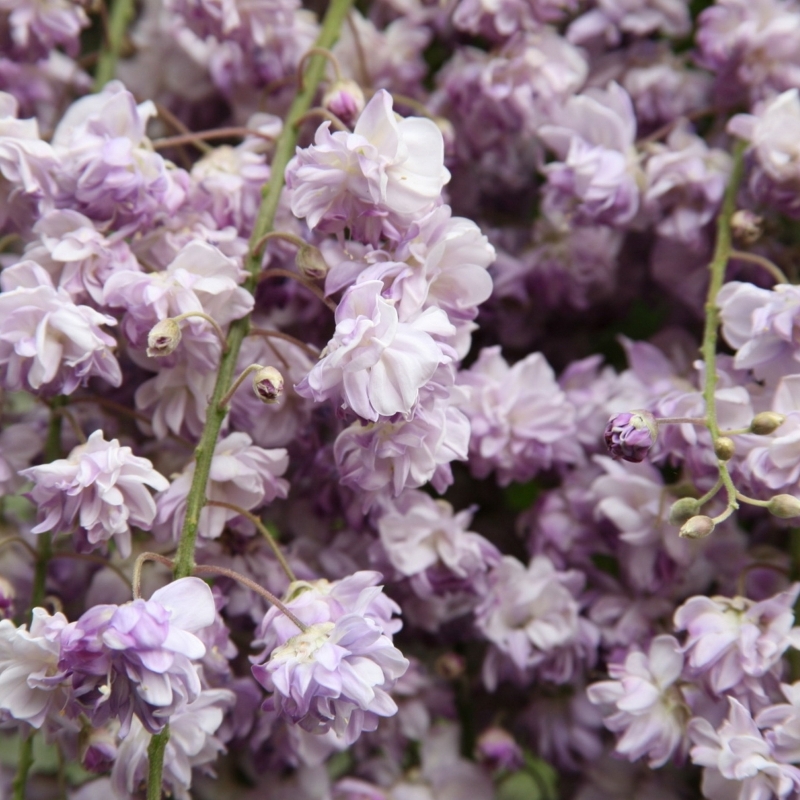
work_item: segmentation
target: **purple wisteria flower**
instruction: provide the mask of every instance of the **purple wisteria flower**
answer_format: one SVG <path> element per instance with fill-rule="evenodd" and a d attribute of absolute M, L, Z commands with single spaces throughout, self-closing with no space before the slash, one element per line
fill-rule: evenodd
<path fill-rule="evenodd" d="M 123 381 L 120 367 L 112 351 L 117 341 L 101 329 L 100 325 L 116 325 L 116 320 L 87 306 L 75 304 L 65 290 L 55 290 L 49 275 L 33 261 L 23 261 L 3 271 L 0 283 L 0 375 L 6 388 L 15 391 L 25 389 L 41 395 L 70 394 L 95 375 L 116 387 Z"/>
<path fill-rule="evenodd" d="M 26 248 L 25 257 L 41 265 L 50 274 L 55 286 L 66 290 L 76 303 L 92 302 L 98 305 L 104 304 L 104 287 L 116 271 L 141 272 L 140 268 L 127 243 L 121 236 L 113 234 L 107 238 L 88 217 L 68 209 L 57 209 L 43 214 L 32 229 L 38 238 Z"/>
<path fill-rule="evenodd" d="M 410 419 L 382 420 L 375 423 L 355 423 L 340 433 L 334 445 L 334 455 L 343 485 L 363 490 L 366 494 L 365 504 L 371 503 L 375 494 L 385 491 L 397 496 L 406 488 L 418 488 L 430 481 L 436 491 L 443 492 L 453 481 L 451 461 L 467 459 L 470 436 L 470 423 L 462 411 L 448 399 L 440 398 L 427 399 L 418 405 Z"/>
<path fill-rule="evenodd" d="M 430 210 L 439 196 L 450 175 L 443 162 L 444 146 L 441 131 L 430 119 L 413 117 L 397 121 L 392 110 L 392 97 L 382 89 L 370 101 L 359 118 L 353 133 L 341 132 L 330 133 L 330 123 L 326 122 L 318 129 L 314 146 L 300 150 L 287 167 L 286 181 L 291 193 L 292 212 L 298 217 L 305 218 L 310 228 L 326 232 L 337 232 L 349 227 L 356 238 L 375 242 L 385 224 L 392 230 L 405 227 L 414 218 Z"/>
<path fill-rule="evenodd" d="M 656 441 L 658 430 L 656 421 L 652 414 L 645 411 L 620 413 L 612 416 L 607 425 L 604 434 L 606 446 L 613 458 L 638 463 L 643 461 Z"/>
<path fill-rule="evenodd" d="M 446 346 L 439 343 L 432 337 L 452 335 L 454 329 L 443 311 L 434 307 L 428 308 L 410 322 L 400 322 L 394 304 L 382 297 L 383 284 L 379 281 L 368 281 L 349 288 L 336 311 L 336 331 L 316 364 L 306 378 L 296 386 L 297 392 L 318 402 L 328 399 L 340 399 L 343 408 L 350 408 L 365 420 L 376 421 L 382 416 L 389 417 L 398 414 L 409 416 L 418 400 L 420 390 L 433 376 L 439 365 L 449 363 L 453 357 Z"/>
<path fill-rule="evenodd" d="M 585 585 L 585 576 L 576 570 L 558 571 L 546 556 L 535 556 L 527 567 L 512 556 L 505 556 L 489 575 L 489 591 L 476 609 L 476 627 L 494 645 L 484 665 L 483 679 L 488 688 L 495 689 L 504 670 L 500 654 L 509 662 L 518 681 L 528 681 L 532 672 L 538 670 L 542 676 L 559 683 L 570 682 L 581 661 L 594 662 L 599 637 L 593 624 L 581 617 L 578 597 Z"/>
<path fill-rule="evenodd" d="M 242 432 L 234 432 L 217 442 L 210 468 L 209 480 L 206 495 L 209 500 L 227 502 L 249 511 L 270 503 L 278 497 L 285 498 L 289 488 L 288 482 L 282 478 L 289 463 L 286 449 L 265 449 L 254 445 L 250 436 Z M 194 459 L 157 499 L 158 511 L 154 527 L 155 535 L 162 540 L 178 542 L 185 515 L 187 497 L 192 483 L 196 463 Z M 235 510 L 207 505 L 201 511 L 197 534 L 205 538 L 214 539 L 220 536 L 228 522 L 241 517 Z M 252 524 L 248 522 L 241 530 L 253 532 Z"/>
<path fill-rule="evenodd" d="M 729 132 L 748 142 L 756 164 L 750 176 L 750 187 L 754 195 L 764 202 L 771 203 L 792 216 L 800 216 L 800 204 L 797 199 L 797 190 L 800 185 L 799 148 L 797 142 L 789 133 L 800 121 L 800 94 L 797 88 L 792 88 L 771 100 L 760 103 L 754 110 L 755 114 L 740 114 L 733 117 L 728 124 Z M 797 27 L 797 41 L 800 42 L 800 24 L 795 23 Z"/>
<path fill-rule="evenodd" d="M 20 474 L 35 482 L 29 496 L 44 518 L 31 532 L 38 533 L 50 531 L 65 532 L 77 523 L 80 527 L 73 535 L 77 550 L 82 552 L 94 550 L 113 539 L 124 559 L 131 553 L 131 526 L 149 530 L 156 515 L 156 505 L 147 487 L 164 492 L 169 486 L 167 479 L 155 470 L 148 459 L 134 456 L 130 447 L 122 447 L 118 440 L 105 441 L 103 432 L 99 430 L 91 434 L 87 442 L 74 448 L 68 458 L 23 470 Z"/>
<path fill-rule="evenodd" d="M 165 753 L 165 766 L 162 778 L 164 788 L 179 800 L 191 800 L 190 790 L 192 783 L 192 770 L 214 762 L 224 749 L 224 745 L 217 734 L 223 721 L 223 717 L 235 702 L 235 695 L 231 690 L 218 688 L 202 690 L 195 700 L 180 709 L 169 718 L 170 734 Z M 140 787 L 146 783 L 148 775 L 148 748 L 152 734 L 134 717 L 129 731 L 119 744 L 115 756 L 111 779 L 114 790 L 119 797 L 134 795 Z"/>
<path fill-rule="evenodd" d="M 645 37 L 657 31 L 666 37 L 681 38 L 691 31 L 691 19 L 689 7 L 683 0 L 627 0 L 623 2 L 616 0 L 596 0 L 592 8 L 572 22 L 567 31 L 567 39 L 575 44 L 589 44 L 598 39 L 605 45 L 618 45 L 624 36 Z"/>
<path fill-rule="evenodd" d="M 89 26 L 90 22 L 85 10 L 80 3 L 67 0 L 50 0 L 46 3 L 39 0 L 0 0 L 0 12 L 8 12 L 7 21 L 14 47 L 14 54 L 30 60 L 41 58 L 57 46 L 62 46 L 70 55 L 75 56 L 79 48 L 79 35 L 81 30 Z"/>
<path fill-rule="evenodd" d="M 154 592 L 149 600 L 138 599 L 123 605 L 96 605 L 61 630 L 59 669 L 71 685 L 70 715 L 86 714 L 95 726 L 117 717 L 121 724 L 121 735 L 127 735 L 134 713 L 151 734 L 160 731 L 173 714 L 191 704 L 200 696 L 201 688 L 196 662 L 205 655 L 206 648 L 195 632 L 214 623 L 215 605 L 210 588 L 200 579 L 191 577 L 177 580 Z"/>
<path fill-rule="evenodd" d="M 629 653 L 623 663 L 611 663 L 608 670 L 612 680 L 593 684 L 588 687 L 587 694 L 592 703 L 610 706 L 611 712 L 604 720 L 606 728 L 620 734 L 615 750 L 632 761 L 647 756 L 649 765 L 654 768 L 661 767 L 674 756 L 686 752 L 685 730 L 689 717 L 689 710 L 678 683 L 683 670 L 684 658 L 679 642 L 672 636 L 665 635 L 654 638 L 646 654 L 636 649 Z"/>
<path fill-rule="evenodd" d="M 57 158 L 51 146 L 40 138 L 38 123 L 36 119 L 17 120 L 18 106 L 17 100 L 10 94 L 0 91 L 0 231 L 4 231 L 7 227 L 24 229 L 29 222 L 39 201 L 51 202 L 56 189 L 52 174 L 57 164 Z"/>
<path fill-rule="evenodd" d="M 59 613 L 51 617 L 42 607 L 33 610 L 33 617 L 30 630 L 24 625 L 18 627 L 9 619 L 0 620 L 0 709 L 14 719 L 25 721 L 35 728 L 40 728 L 51 713 L 60 711 L 66 701 L 66 694 L 58 688 L 64 674 L 59 666 L 59 635 L 62 628 L 68 624 L 63 614 Z"/>
<path fill-rule="evenodd" d="M 787 798 L 795 796 L 800 789 L 800 769 L 782 762 L 773 751 L 771 744 L 764 736 L 746 708 L 731 696 L 728 717 L 716 731 L 707 719 L 697 717 L 691 721 L 688 731 L 693 744 L 690 755 L 693 762 L 704 767 L 702 787 L 703 795 L 710 800 L 725 800 L 730 797 L 745 798 Z"/>
<path fill-rule="evenodd" d="M 291 584 L 283 602 L 307 628 L 301 631 L 276 608 L 269 610 L 256 634 L 266 650 L 254 660 L 253 675 L 271 694 L 263 706 L 313 733 L 323 733 L 332 730 L 350 745 L 366 730 L 375 730 L 379 717 L 391 716 L 397 712 L 397 706 L 388 693 L 410 664 L 391 642 L 400 622 L 391 618 L 400 609 L 381 593 L 379 573 L 361 572 L 332 584 L 323 581 Z"/>
<path fill-rule="evenodd" d="M 67 111 L 54 132 L 52 144 L 60 163 L 58 175 L 60 205 L 69 206 L 96 221 L 115 221 L 115 225 L 135 227 L 151 222 L 157 215 L 174 212 L 185 199 L 188 176 L 171 165 L 155 152 L 145 134 L 146 121 L 157 112 L 151 101 L 137 105 L 131 93 L 118 81 L 111 81 L 100 93 L 86 96 L 76 101 Z"/>
<path fill-rule="evenodd" d="M 556 154 L 557 160 L 543 167 L 547 178 L 543 201 L 546 213 L 554 219 L 565 218 L 579 224 L 597 223 L 621 226 L 631 222 L 639 208 L 639 170 L 634 144 L 636 133 L 636 118 L 629 94 L 616 83 L 610 83 L 606 89 L 589 88 L 582 94 L 570 98 L 553 116 L 553 122 L 540 128 L 538 133 L 544 143 Z"/>
<path fill-rule="evenodd" d="M 576 413 L 558 384 L 552 369 L 541 353 L 533 353 L 511 366 L 504 359 L 498 346 L 482 349 L 474 366 L 459 375 L 459 382 L 468 390 L 468 398 L 461 406 L 471 424 L 470 468 L 477 477 L 484 477 L 496 469 L 499 484 L 505 485 L 513 481 L 523 482 L 531 479 L 537 472 L 562 464 L 574 464 L 582 461 L 582 449 L 572 435 Z"/>
<path fill-rule="evenodd" d="M 677 609 L 674 618 L 676 630 L 688 632 L 684 647 L 688 665 L 699 675 L 705 676 L 711 689 L 718 695 L 739 686 L 759 686 L 757 679 L 780 670 L 782 657 L 787 648 L 800 646 L 800 627 L 794 627 L 793 606 L 800 592 L 800 584 L 794 584 L 791 588 L 773 597 L 757 602 L 741 597 L 693 597 Z"/>
<path fill-rule="evenodd" d="M 110 306 L 127 309 L 120 328 L 135 346 L 142 347 L 150 330 L 158 321 L 189 312 L 202 312 L 214 319 L 222 327 L 250 312 L 253 306 L 253 296 L 238 285 L 245 276 L 240 263 L 209 243 L 194 240 L 183 246 L 164 271 L 147 273 L 136 270 L 116 270 L 104 286 L 104 302 Z M 186 328 L 184 348 L 197 365 L 206 369 L 215 367 L 219 349 L 219 340 L 207 321 L 189 318 L 181 324 Z"/>

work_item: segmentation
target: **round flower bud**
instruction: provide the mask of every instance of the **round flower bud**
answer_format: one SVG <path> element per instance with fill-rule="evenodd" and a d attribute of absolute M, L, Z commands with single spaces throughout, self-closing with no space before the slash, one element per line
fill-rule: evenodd
<path fill-rule="evenodd" d="M 721 437 L 717 439 L 714 447 L 714 451 L 718 459 L 722 461 L 727 461 L 731 459 L 735 453 L 735 445 L 732 439 L 728 437 Z"/>
<path fill-rule="evenodd" d="M 772 498 L 767 506 L 768 511 L 776 517 L 784 519 L 788 519 L 800 516 L 800 499 L 788 494 L 780 494 Z"/>
<path fill-rule="evenodd" d="M 148 335 L 148 342 L 147 355 L 150 357 L 163 357 L 172 354 L 177 347 L 181 340 L 181 332 L 179 324 L 172 318 L 167 318 L 158 322 L 151 330 Z"/>
<path fill-rule="evenodd" d="M 697 499 L 688 497 L 678 499 L 671 507 L 669 514 L 669 523 L 676 526 L 681 526 L 693 517 L 699 513 L 700 505 Z"/>
<path fill-rule="evenodd" d="M 277 403 L 283 393 L 284 387 L 284 379 L 280 372 L 272 366 L 260 367 L 254 374 L 253 379 L 253 389 L 257 397 L 266 404 L 272 404 Z"/>
<path fill-rule="evenodd" d="M 304 245 L 298 249 L 295 260 L 296 265 L 299 271 L 306 277 L 313 280 L 319 280 L 324 279 L 328 271 L 328 266 L 318 248 L 312 245 Z"/>
<path fill-rule="evenodd" d="M 652 414 L 646 411 L 636 411 L 616 414 L 609 420 L 604 433 L 605 442 L 612 458 L 637 463 L 643 461 L 656 440 L 658 431 L 656 421 Z"/>
<path fill-rule="evenodd" d="M 761 237 L 764 231 L 764 222 L 763 218 L 748 210 L 744 209 L 740 209 L 735 212 L 731 219 L 731 227 L 733 235 L 735 238 L 745 244 L 753 244 Z"/>
<path fill-rule="evenodd" d="M 524 759 L 522 751 L 512 735 L 503 728 L 493 726 L 485 730 L 480 736 L 476 744 L 476 760 L 486 766 L 493 771 L 515 771 L 521 769 L 524 763 Z"/>
<path fill-rule="evenodd" d="M 435 670 L 438 675 L 448 680 L 455 680 L 461 677 L 465 673 L 466 665 L 464 658 L 458 654 L 453 652 L 448 652 L 439 656 L 435 662 Z"/>
<path fill-rule="evenodd" d="M 769 435 L 782 425 L 786 418 L 785 416 L 776 412 L 759 412 L 753 419 L 750 426 L 750 432 L 759 435 Z"/>
<path fill-rule="evenodd" d="M 715 527 L 715 523 L 710 517 L 703 515 L 698 515 L 690 518 L 680 529 L 679 534 L 682 538 L 695 539 L 701 539 L 706 537 L 711 534 Z"/>
<path fill-rule="evenodd" d="M 352 125 L 363 110 L 365 105 L 365 98 L 362 90 L 357 83 L 348 79 L 336 81 L 325 93 L 322 100 L 322 107 L 332 113 L 348 125 Z"/>

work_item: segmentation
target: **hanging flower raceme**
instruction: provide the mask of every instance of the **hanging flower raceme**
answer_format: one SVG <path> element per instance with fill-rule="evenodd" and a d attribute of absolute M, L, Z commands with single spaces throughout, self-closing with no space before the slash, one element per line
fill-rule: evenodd
<path fill-rule="evenodd" d="M 253 675 L 271 694 L 264 705 L 265 710 L 274 709 L 279 715 L 311 732 L 322 733 L 332 730 L 350 745 L 365 731 L 375 730 L 379 718 L 391 716 L 397 712 L 397 706 L 388 693 L 410 664 L 392 643 L 392 636 L 401 624 L 391 616 L 401 609 L 381 592 L 379 572 L 360 572 L 331 584 L 326 581 L 297 582 L 290 585 L 284 604 L 307 627 L 302 631 L 275 607 L 267 613 L 257 632 L 258 641 L 266 645 L 263 653 L 254 659 Z"/>

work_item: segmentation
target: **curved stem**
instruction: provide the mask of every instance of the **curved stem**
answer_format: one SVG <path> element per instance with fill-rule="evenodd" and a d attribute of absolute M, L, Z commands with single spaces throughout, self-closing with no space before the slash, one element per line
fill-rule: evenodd
<path fill-rule="evenodd" d="M 251 364 L 243 370 L 234 382 L 224 397 L 220 401 L 218 405 L 219 410 L 223 410 L 226 409 L 236 391 L 248 375 L 257 370 L 262 369 L 262 365 L 256 364 Z"/>
<path fill-rule="evenodd" d="M 214 329 L 221 343 L 223 353 L 227 352 L 228 346 L 226 337 L 220 325 L 211 316 L 199 311 L 189 311 L 178 315 L 172 318 L 174 322 L 178 323 L 189 318 L 200 318 L 208 322 Z"/>
<path fill-rule="evenodd" d="M 144 552 L 138 556 L 135 562 L 132 581 L 132 592 L 134 599 L 141 599 L 141 580 L 143 565 L 149 561 L 160 563 L 172 569 L 175 563 L 170 559 L 160 554 L 152 552 Z"/>
<path fill-rule="evenodd" d="M 278 544 L 267 528 L 257 516 L 246 510 L 236 505 L 225 502 L 209 500 L 206 505 L 229 509 L 245 517 L 251 521 L 268 542 L 283 570 L 290 582 L 295 582 L 297 578 L 284 556 Z"/>
<path fill-rule="evenodd" d="M 731 250 L 729 258 L 743 261 L 754 264 L 759 266 L 772 276 L 777 284 L 788 284 L 789 280 L 785 274 L 776 264 L 766 257 L 757 254 L 736 250 Z"/>
<path fill-rule="evenodd" d="M 297 281 L 310 291 L 330 309 L 335 312 L 337 308 L 336 303 L 329 299 L 320 288 L 300 274 L 281 268 L 269 268 L 261 273 L 258 278 L 259 282 L 274 277 L 286 277 Z"/>
<path fill-rule="evenodd" d="M 107 39 L 99 55 L 95 73 L 94 90 L 99 91 L 113 78 L 126 31 L 134 15 L 134 0 L 114 0 L 108 20 Z"/>
<path fill-rule="evenodd" d="M 372 85 L 372 81 L 370 76 L 365 52 L 354 16 L 358 12 L 351 11 L 347 14 L 346 21 L 354 41 L 357 58 L 361 75 L 361 86 L 368 87 Z"/>
<path fill-rule="evenodd" d="M 335 56 L 329 49 L 315 46 L 307 51 L 301 59 L 297 68 L 297 77 L 298 91 L 303 91 L 304 85 L 304 73 L 307 62 L 309 58 L 315 55 L 319 55 L 328 60 L 333 67 L 336 81 L 342 81 L 342 71 L 338 60 Z"/>
<path fill-rule="evenodd" d="M 12 544 L 19 544 L 34 558 L 38 558 L 38 551 L 33 547 L 20 536 L 14 535 L 0 540 L 0 549 Z"/>
<path fill-rule="evenodd" d="M 337 130 L 350 132 L 350 128 L 338 117 L 330 111 L 321 107 L 314 107 L 304 114 L 297 120 L 296 124 L 299 125 L 316 117 L 322 117 L 325 121 L 330 121 Z"/>
<path fill-rule="evenodd" d="M 760 500 L 747 496 L 736 490 L 736 496 L 738 500 L 746 504 L 764 508 L 769 507 L 770 501 Z"/>
<path fill-rule="evenodd" d="M 297 347 L 305 352 L 308 356 L 314 360 L 318 359 L 320 354 L 318 350 L 312 346 L 305 343 L 288 334 L 279 331 L 275 331 L 267 329 L 251 328 L 249 332 L 249 336 L 261 336 L 265 338 L 270 338 L 279 339 L 287 342 Z"/>
<path fill-rule="evenodd" d="M 254 246 L 253 251 L 253 255 L 260 255 L 263 247 L 270 240 L 276 238 L 288 241 L 300 248 L 306 246 L 308 243 L 298 236 L 289 232 L 277 231 L 270 231 L 263 236 Z"/>
<path fill-rule="evenodd" d="M 713 487 L 707 492 L 698 499 L 699 508 L 714 497 L 722 486 L 724 481 L 719 476 Z"/>
<path fill-rule="evenodd" d="M 152 142 L 153 149 L 158 150 L 186 144 L 193 144 L 198 146 L 204 141 L 217 139 L 253 136 L 274 144 L 275 138 L 255 129 L 243 127 L 225 127 L 204 131 L 183 133 L 179 135 L 157 139 Z M 211 152 L 213 148 L 206 146 L 202 148 L 205 152 Z"/>
<path fill-rule="evenodd" d="M 263 587 L 241 574 L 227 568 L 210 565 L 196 565 L 194 569 L 194 574 L 199 575 L 219 575 L 224 576 L 236 581 L 249 588 L 274 605 L 303 632 L 307 630 L 308 626 L 303 623 L 284 605 L 280 599 Z"/>

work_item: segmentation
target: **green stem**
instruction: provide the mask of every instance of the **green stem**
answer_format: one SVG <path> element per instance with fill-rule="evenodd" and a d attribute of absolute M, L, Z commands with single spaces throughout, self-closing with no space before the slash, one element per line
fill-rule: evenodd
<path fill-rule="evenodd" d="M 721 435 L 718 422 L 715 396 L 718 379 L 716 364 L 716 356 L 720 318 L 717 296 L 724 282 L 725 272 L 732 250 L 731 218 L 736 209 L 736 196 L 743 176 L 744 168 L 743 156 L 746 146 L 746 142 L 738 142 L 734 148 L 732 170 L 717 223 L 717 233 L 715 250 L 709 266 L 710 277 L 707 297 L 705 305 L 705 325 L 701 350 L 705 366 L 705 378 L 703 390 L 706 412 L 705 420 L 714 446 Z M 738 507 L 735 488 L 725 462 L 719 460 L 718 465 L 720 477 L 726 489 L 728 500 L 728 514 L 720 515 L 719 521 L 729 515 L 730 510 Z"/>
<path fill-rule="evenodd" d="M 227 409 L 219 406 L 232 383 L 239 351 L 250 326 L 249 316 L 231 323 L 227 339 L 228 349 L 222 356 L 214 391 L 208 406 L 206 423 L 195 453 L 195 471 L 187 499 L 185 520 L 175 560 L 174 578 L 190 577 L 194 569 L 194 557 L 200 514 L 206 501 L 206 491 L 214 450 Z M 294 153 L 297 140 L 297 122 L 310 108 L 325 69 L 326 57 L 316 53 L 309 61 L 303 88 L 296 96 L 289 110 L 271 162 L 271 179 L 264 189 L 260 208 L 249 242 L 249 253 L 246 264 L 249 275 L 243 286 L 252 293 L 257 285 L 257 276 L 261 269 L 261 260 L 256 248 L 265 235 L 272 230 L 284 182 L 285 169 Z M 330 0 L 315 47 L 330 50 L 338 37 L 339 31 L 353 0 Z M 151 739 L 147 799 L 154 800 L 160 799 L 163 765 L 163 755 L 169 736 L 168 727 Z M 130 0 L 117 0 L 117 4 L 130 3 Z"/>
<path fill-rule="evenodd" d="M 18 760 L 18 769 L 12 784 L 13 796 L 13 800 L 25 800 L 26 794 L 26 786 L 28 773 L 33 763 L 33 740 L 34 732 L 32 731 L 28 737 L 24 739 L 21 743 Z"/>
<path fill-rule="evenodd" d="M 169 728 L 166 726 L 161 732 L 152 736 L 148 748 L 148 756 L 149 764 L 147 794 L 146 795 L 147 800 L 161 800 L 162 794 L 162 778 L 165 752 L 169 739 Z"/>
<path fill-rule="evenodd" d="M 134 0 L 114 0 L 109 17 L 107 39 L 99 55 L 95 72 L 94 91 L 100 91 L 114 77 L 117 63 L 126 31 L 134 15 Z"/>

